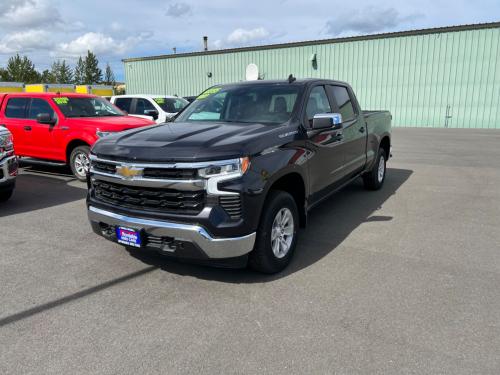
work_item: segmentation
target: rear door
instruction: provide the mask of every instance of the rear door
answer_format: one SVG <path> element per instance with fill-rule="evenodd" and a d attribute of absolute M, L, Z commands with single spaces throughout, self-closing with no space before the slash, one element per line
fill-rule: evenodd
<path fill-rule="evenodd" d="M 29 154 L 28 139 L 30 134 L 26 124 L 27 110 L 30 98 L 17 96 L 8 97 L 8 95 L 3 104 L 2 112 L 4 115 L 1 124 L 5 125 L 13 135 L 16 154 L 22 156 L 30 156 Z"/>
<path fill-rule="evenodd" d="M 26 122 L 31 128 L 31 135 L 28 141 L 31 156 L 42 159 L 47 159 L 56 160 L 61 159 L 61 151 L 57 141 L 60 135 L 61 127 L 57 121 L 54 125 L 48 124 L 42 124 L 37 122 L 37 114 L 47 113 L 53 118 L 57 119 L 57 116 L 54 110 L 45 98 L 35 98 L 37 97 L 31 99 Z"/>
<path fill-rule="evenodd" d="M 130 113 L 132 104 L 132 98 L 128 97 L 118 97 L 117 99 L 116 97 L 113 104 L 117 107 L 123 111 L 125 111 L 127 114 Z"/>
<path fill-rule="evenodd" d="M 366 161 L 366 153 L 367 131 L 363 115 L 358 111 L 353 94 L 347 86 L 339 85 L 329 85 L 328 90 L 335 103 L 336 110 L 342 115 L 343 125 L 344 175 L 347 176 L 357 173 L 364 168 Z"/>

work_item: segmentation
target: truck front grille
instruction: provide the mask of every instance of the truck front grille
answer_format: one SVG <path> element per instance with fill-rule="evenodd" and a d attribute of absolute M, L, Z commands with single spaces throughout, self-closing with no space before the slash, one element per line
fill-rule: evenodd
<path fill-rule="evenodd" d="M 232 219 L 237 219 L 241 218 L 242 211 L 241 204 L 241 200 L 240 195 L 229 195 L 225 196 L 219 196 L 219 203 L 220 205 Z"/>
<path fill-rule="evenodd" d="M 176 179 L 189 180 L 197 178 L 197 169 L 188 169 L 166 168 L 145 168 L 143 175 L 145 178 L 170 179 Z"/>
<path fill-rule="evenodd" d="M 205 204 L 205 193 L 203 190 L 197 191 L 183 191 L 170 189 L 137 187 L 131 187 L 113 183 L 98 180 L 94 180 L 93 183 L 95 198 L 103 202 L 123 207 L 143 210 L 169 212 L 177 212 L 191 214 L 199 213 L 203 208 Z"/>
<path fill-rule="evenodd" d="M 197 169 L 179 168 L 148 167 L 143 169 L 142 178 L 156 179 L 179 180 L 192 180 L 197 178 Z M 116 171 L 117 164 L 112 163 L 98 160 L 92 162 L 92 169 L 98 172 L 115 175 Z"/>
<path fill-rule="evenodd" d="M 94 162 L 92 162 L 92 167 L 97 171 L 106 173 L 111 174 L 115 174 L 116 172 L 116 166 L 115 164 L 98 161 Z"/>

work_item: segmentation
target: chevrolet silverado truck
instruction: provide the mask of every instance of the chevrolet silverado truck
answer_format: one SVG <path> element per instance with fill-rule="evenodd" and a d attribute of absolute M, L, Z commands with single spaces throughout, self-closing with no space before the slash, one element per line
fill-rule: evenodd
<path fill-rule="evenodd" d="M 292 258 L 297 242 L 299 227 L 306 226 L 309 210 L 337 190 L 360 176 L 367 189 L 381 189 L 385 179 L 387 161 L 391 154 L 391 114 L 387 111 L 362 111 L 351 87 L 343 82 L 315 79 L 297 80 L 291 77 L 285 81 L 257 81 L 215 86 L 205 91 L 170 123 L 111 135 L 98 141 L 91 151 L 91 166 L 88 178 L 88 216 L 94 232 L 129 249 L 154 249 L 163 254 L 194 260 L 207 260 L 215 264 L 235 266 L 245 264 L 260 272 L 275 273 L 285 268 Z"/>
<path fill-rule="evenodd" d="M 15 179 L 17 175 L 18 166 L 16 157 L 14 154 L 13 138 L 10 132 L 4 127 L 0 126 L 0 202 L 7 201 L 11 196 L 15 187 Z"/>
<path fill-rule="evenodd" d="M 16 144 L 16 154 L 25 160 L 35 163 L 69 165 L 76 178 L 85 181 L 89 165 L 89 154 L 90 148 L 97 139 L 110 133 L 154 124 L 153 121 L 128 116 L 106 100 L 94 95 L 67 93 L 9 93 L 0 95 L 0 125 L 4 125 L 13 134 Z"/>

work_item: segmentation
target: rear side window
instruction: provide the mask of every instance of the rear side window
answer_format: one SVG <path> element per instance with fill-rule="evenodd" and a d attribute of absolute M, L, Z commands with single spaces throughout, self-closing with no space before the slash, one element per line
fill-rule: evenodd
<path fill-rule="evenodd" d="M 339 108 L 339 112 L 342 116 L 343 121 L 355 119 L 355 112 L 354 107 L 350 98 L 347 88 L 342 86 L 331 86 L 332 92 L 336 102 Z"/>
<path fill-rule="evenodd" d="M 124 111 L 128 113 L 130 112 L 131 102 L 132 102 L 132 98 L 117 98 L 114 104 L 119 108 Z"/>
<path fill-rule="evenodd" d="M 35 98 L 31 100 L 31 103 L 28 115 L 29 120 L 30 119 L 36 119 L 37 115 L 43 113 L 48 113 L 53 119 L 54 117 L 54 112 L 48 102 L 42 99 L 36 98 Z"/>
<path fill-rule="evenodd" d="M 28 98 L 10 98 L 7 103 L 5 111 L 5 116 L 9 118 L 26 118 L 26 109 L 28 105 L 30 99 Z"/>

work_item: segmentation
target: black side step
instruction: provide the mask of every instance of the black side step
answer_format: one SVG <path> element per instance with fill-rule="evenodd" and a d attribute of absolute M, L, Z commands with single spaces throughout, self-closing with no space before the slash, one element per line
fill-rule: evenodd
<path fill-rule="evenodd" d="M 23 164 L 25 163 L 27 164 L 40 165 L 49 166 L 62 167 L 66 166 L 66 163 L 47 160 L 30 158 L 26 157 L 23 157 L 18 160 Z"/>

